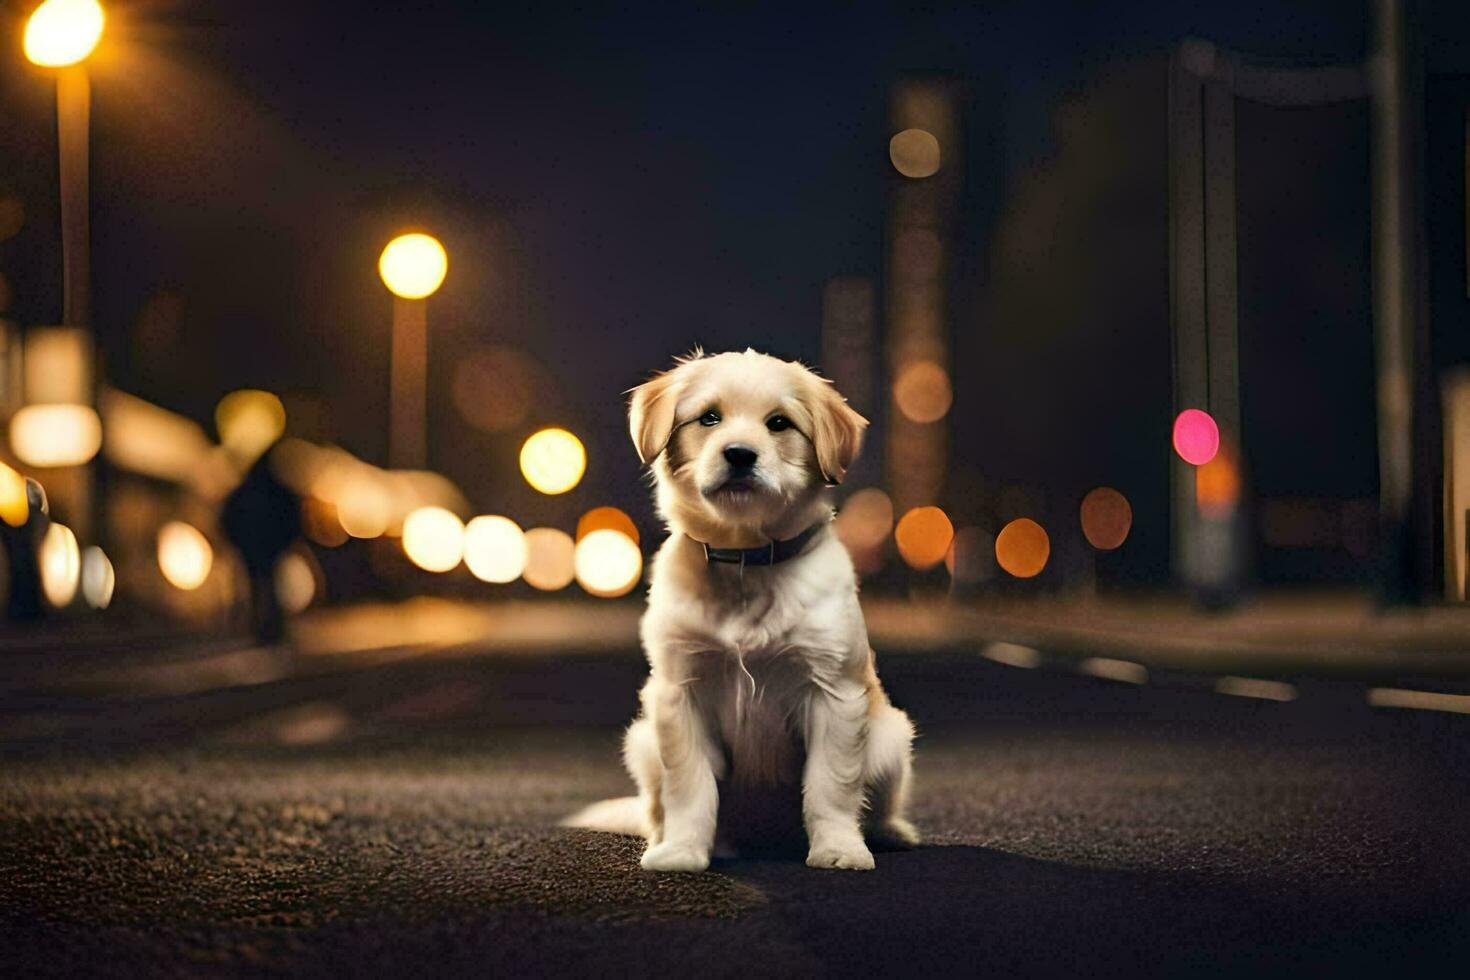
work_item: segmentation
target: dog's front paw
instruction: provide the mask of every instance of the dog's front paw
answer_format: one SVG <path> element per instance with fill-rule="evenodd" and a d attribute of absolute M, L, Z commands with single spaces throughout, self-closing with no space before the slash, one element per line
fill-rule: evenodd
<path fill-rule="evenodd" d="M 827 841 L 814 842 L 805 861 L 808 867 L 862 870 L 872 870 L 875 866 L 874 859 L 869 849 L 860 838 L 855 840 Z"/>
<path fill-rule="evenodd" d="M 665 841 L 651 846 L 643 854 L 640 861 L 642 869 L 654 871 L 685 872 L 701 872 L 707 870 L 709 863 L 709 855 L 707 850 L 701 850 L 686 844 Z"/>

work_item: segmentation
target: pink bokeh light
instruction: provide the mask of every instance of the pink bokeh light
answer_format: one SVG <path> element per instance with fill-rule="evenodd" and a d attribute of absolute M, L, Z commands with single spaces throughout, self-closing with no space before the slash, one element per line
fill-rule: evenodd
<path fill-rule="evenodd" d="M 1173 427 L 1173 446 L 1182 459 L 1193 465 L 1200 466 L 1207 464 L 1217 455 L 1220 443 L 1219 429 L 1214 419 L 1207 413 L 1198 409 L 1187 409 L 1178 414 Z"/>

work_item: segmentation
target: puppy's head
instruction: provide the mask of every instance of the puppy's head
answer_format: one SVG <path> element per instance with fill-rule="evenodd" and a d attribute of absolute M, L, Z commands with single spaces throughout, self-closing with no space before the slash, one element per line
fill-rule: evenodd
<path fill-rule="evenodd" d="M 630 429 L 641 459 L 651 465 L 657 480 L 660 509 L 669 521 L 687 530 L 718 528 L 762 529 L 777 526 L 796 510 L 812 503 L 826 484 L 839 483 L 857 456 L 866 422 L 829 384 L 801 365 L 748 350 L 708 356 L 697 353 L 632 391 Z"/>

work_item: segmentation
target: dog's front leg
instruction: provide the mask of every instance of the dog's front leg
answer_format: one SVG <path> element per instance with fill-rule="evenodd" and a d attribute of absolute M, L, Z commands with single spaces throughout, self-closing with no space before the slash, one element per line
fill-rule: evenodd
<path fill-rule="evenodd" d="M 697 872 L 707 869 L 716 828 L 718 793 L 712 763 L 709 731 L 686 687 L 676 683 L 660 682 L 649 703 L 652 710 L 662 771 L 660 791 L 664 818 L 662 839 L 644 852 L 640 865 L 647 870 Z"/>
<path fill-rule="evenodd" d="M 875 863 L 861 832 L 862 783 L 867 727 L 867 701 L 862 683 L 845 680 L 814 690 L 809 699 L 806 723 L 806 761 L 803 786 L 804 819 L 809 839 L 808 867 L 871 870 Z"/>

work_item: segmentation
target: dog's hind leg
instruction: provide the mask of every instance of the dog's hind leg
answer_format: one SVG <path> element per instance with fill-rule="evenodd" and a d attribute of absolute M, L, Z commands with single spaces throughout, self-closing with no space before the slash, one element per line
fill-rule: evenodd
<path fill-rule="evenodd" d="M 913 726 L 905 712 L 884 703 L 870 716 L 866 749 L 866 780 L 868 809 L 865 821 L 868 839 L 877 847 L 902 849 L 916 846 L 920 840 L 919 832 L 906 817 L 911 779 Z"/>
<path fill-rule="evenodd" d="M 623 754 L 624 764 L 638 787 L 640 803 L 646 808 L 647 839 L 650 845 L 658 844 L 662 840 L 664 819 L 661 797 L 662 766 L 658 752 L 657 737 L 652 720 L 644 715 L 634 721 L 625 734 Z"/>

